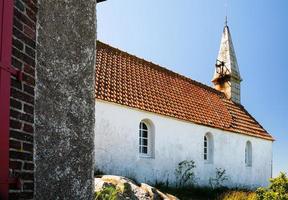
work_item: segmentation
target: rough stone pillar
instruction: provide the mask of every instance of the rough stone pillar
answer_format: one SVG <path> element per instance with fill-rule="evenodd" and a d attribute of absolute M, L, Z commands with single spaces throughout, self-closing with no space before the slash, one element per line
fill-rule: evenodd
<path fill-rule="evenodd" d="M 78 199 L 92 199 L 93 182 L 94 144 L 94 83 L 96 32 L 96 0 L 38 0 L 37 46 L 36 83 L 35 116 L 35 191 L 36 199 Z"/>

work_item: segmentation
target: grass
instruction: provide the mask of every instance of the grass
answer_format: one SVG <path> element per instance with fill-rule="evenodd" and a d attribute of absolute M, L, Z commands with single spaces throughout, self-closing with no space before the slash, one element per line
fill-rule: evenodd
<path fill-rule="evenodd" d="M 256 194 L 252 191 L 245 190 L 241 189 L 237 189 L 221 188 L 213 189 L 209 187 L 196 187 L 174 188 L 162 186 L 156 186 L 160 191 L 171 194 L 177 197 L 182 200 L 213 200 L 256 200 Z"/>
<path fill-rule="evenodd" d="M 221 195 L 216 199 L 218 200 L 257 200 L 256 195 L 256 193 L 254 192 L 235 191 L 228 191 L 230 192 L 226 192 Z"/>

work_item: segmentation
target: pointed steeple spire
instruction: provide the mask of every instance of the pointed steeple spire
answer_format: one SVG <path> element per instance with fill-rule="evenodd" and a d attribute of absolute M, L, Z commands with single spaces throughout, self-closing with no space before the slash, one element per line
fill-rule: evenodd
<path fill-rule="evenodd" d="M 237 103 L 240 103 L 240 83 L 242 80 L 240 74 L 236 56 L 235 51 L 233 45 L 231 34 L 229 28 L 227 24 L 227 16 L 226 16 L 224 29 L 222 35 L 220 47 L 217 59 L 216 67 L 214 75 L 212 81 L 214 84 L 216 89 L 220 91 L 224 92 L 227 98 L 232 100 Z"/>

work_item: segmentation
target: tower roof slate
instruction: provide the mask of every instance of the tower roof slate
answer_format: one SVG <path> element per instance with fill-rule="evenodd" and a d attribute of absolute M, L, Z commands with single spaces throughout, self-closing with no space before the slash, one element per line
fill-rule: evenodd
<path fill-rule="evenodd" d="M 242 105 L 227 99 L 223 93 L 203 84 L 176 73 L 160 66 L 117 49 L 101 42 L 97 40 L 97 54 L 95 88 L 95 97 L 98 99 L 162 115 L 206 126 L 269 140 L 273 140 L 272 136 L 250 115 Z"/>

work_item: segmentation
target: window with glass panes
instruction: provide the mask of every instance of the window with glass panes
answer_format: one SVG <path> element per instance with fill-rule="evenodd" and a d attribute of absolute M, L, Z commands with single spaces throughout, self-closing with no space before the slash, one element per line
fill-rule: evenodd
<path fill-rule="evenodd" d="M 139 126 L 139 153 L 142 154 L 148 154 L 149 147 L 148 142 L 148 129 L 147 125 L 143 122 L 141 122 Z"/>
<path fill-rule="evenodd" d="M 204 136 L 204 160 L 208 160 L 208 141 L 207 136 Z"/>
<path fill-rule="evenodd" d="M 252 146 L 250 141 L 249 140 L 246 144 L 245 151 L 245 162 L 246 166 L 252 166 Z"/>

